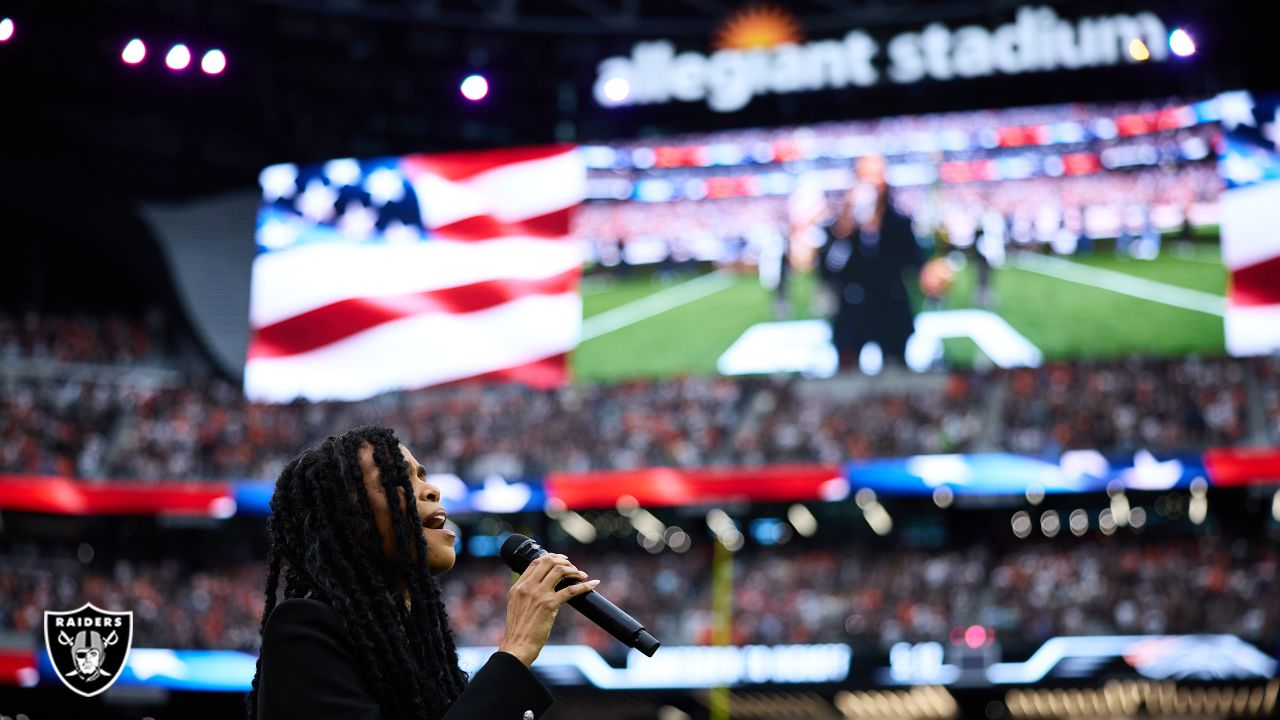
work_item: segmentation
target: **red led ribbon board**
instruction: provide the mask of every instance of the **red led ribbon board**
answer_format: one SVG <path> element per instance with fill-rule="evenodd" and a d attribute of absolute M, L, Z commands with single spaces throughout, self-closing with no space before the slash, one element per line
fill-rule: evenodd
<path fill-rule="evenodd" d="M 550 473 L 545 480 L 548 497 L 562 500 L 569 509 L 613 508 L 620 497 L 631 496 L 643 507 L 668 507 L 717 503 L 729 501 L 770 502 L 788 502 L 836 499 L 849 490 L 839 467 L 834 465 L 805 464 L 742 468 L 705 468 L 701 469 L 655 468 L 574 473 Z"/>

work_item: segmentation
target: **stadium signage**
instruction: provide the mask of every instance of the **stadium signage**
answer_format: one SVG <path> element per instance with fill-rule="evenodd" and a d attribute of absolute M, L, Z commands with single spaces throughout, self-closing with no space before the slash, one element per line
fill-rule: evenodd
<path fill-rule="evenodd" d="M 765 47 L 723 48 L 707 55 L 691 51 L 677 53 L 673 43 L 664 39 L 635 44 L 630 55 L 606 58 L 599 65 L 593 92 L 598 103 L 606 107 L 703 101 L 714 112 L 732 112 L 745 107 L 754 96 L 810 91 L 865 88 L 884 83 L 909 84 L 925 80 L 944 81 L 1002 75 L 1111 66 L 1143 60 L 1162 61 L 1168 56 L 1166 24 L 1153 12 L 1091 16 L 1072 20 L 1062 19 L 1049 7 L 1021 7 L 1012 22 L 989 28 L 974 24 L 953 28 L 934 22 L 919 30 L 899 33 L 882 45 L 863 30 L 853 29 L 842 38 L 803 42 L 789 40 Z"/>

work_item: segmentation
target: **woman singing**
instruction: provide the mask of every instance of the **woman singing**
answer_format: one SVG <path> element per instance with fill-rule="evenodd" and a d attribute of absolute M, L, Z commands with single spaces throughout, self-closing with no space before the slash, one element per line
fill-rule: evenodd
<path fill-rule="evenodd" d="M 471 718 L 529 720 L 544 713 L 552 697 L 528 668 L 545 644 L 560 606 L 570 598 L 590 591 L 599 581 L 575 584 L 557 592 L 554 587 L 563 578 L 587 578 L 562 555 L 548 554 L 532 563 L 510 590 L 504 639 L 490 660 L 469 679 L 461 669 L 439 585 L 433 577 L 449 570 L 455 562 L 455 535 L 445 528 L 439 489 L 425 482 L 426 471 L 388 428 L 362 427 L 329 439 L 293 459 L 280 474 L 271 503 L 270 546 L 258 668 L 246 700 L 248 720 L 427 720 Z M 282 577 L 284 600 L 275 603 Z"/>

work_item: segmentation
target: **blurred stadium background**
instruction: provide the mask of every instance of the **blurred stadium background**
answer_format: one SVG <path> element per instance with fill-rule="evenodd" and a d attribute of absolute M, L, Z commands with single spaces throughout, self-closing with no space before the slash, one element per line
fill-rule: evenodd
<path fill-rule="evenodd" d="M 946 0 L 750 3 L 699 1 L 251 0 L 107 0 L 77 8 L 34 2 L 0 2 L 0 204 L 5 260 L 0 266 L 0 717 L 238 718 L 257 654 L 269 496 L 276 473 L 297 450 L 357 423 L 393 426 L 442 487 L 459 537 L 459 564 L 444 580 L 465 664 L 478 662 L 501 639 L 508 576 L 496 554 L 506 533 L 524 532 L 569 555 L 664 642 L 653 660 L 631 653 L 568 611 L 535 668 L 558 696 L 550 718 L 863 718 L 1272 717 L 1280 690 L 1280 135 L 1272 19 L 1255 3 Z M 830 316 L 841 302 L 878 312 L 878 299 L 840 278 L 829 229 L 864 156 L 882 156 L 892 205 L 909 220 L 923 263 L 947 280 L 927 293 L 907 277 L 915 330 L 899 363 L 872 343 L 843 359 L 831 345 Z M 135 612 L 133 650 L 118 682 L 98 698 L 75 697 L 57 681 L 44 650 L 42 613 L 85 604 Z"/>

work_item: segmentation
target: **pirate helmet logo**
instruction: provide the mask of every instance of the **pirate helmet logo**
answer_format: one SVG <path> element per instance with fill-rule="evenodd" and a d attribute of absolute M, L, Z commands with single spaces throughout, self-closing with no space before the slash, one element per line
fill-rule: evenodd
<path fill-rule="evenodd" d="M 44 611 L 44 631 L 46 648 L 50 661 L 60 680 L 71 690 L 86 697 L 98 695 L 114 684 L 126 663 L 132 645 L 133 611 L 118 612 L 106 611 L 88 603 L 71 611 Z"/>

